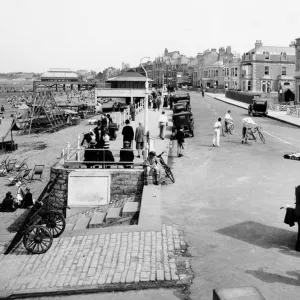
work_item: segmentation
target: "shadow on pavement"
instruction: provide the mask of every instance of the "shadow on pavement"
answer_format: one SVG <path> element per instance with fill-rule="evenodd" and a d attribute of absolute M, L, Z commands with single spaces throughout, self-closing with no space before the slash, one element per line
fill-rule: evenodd
<path fill-rule="evenodd" d="M 216 231 L 216 232 L 251 244 L 257 246 L 267 249 L 276 248 L 282 253 L 288 255 L 300 257 L 300 253 L 299 253 L 294 250 L 296 242 L 297 234 L 296 232 L 291 231 L 274 227 L 251 221 L 247 221 L 228 227 Z"/>
<path fill-rule="evenodd" d="M 289 271 L 285 273 L 288 275 L 293 276 L 297 278 L 295 278 L 284 276 L 277 274 L 266 272 L 261 268 L 257 269 L 259 270 L 247 270 L 245 273 L 249 274 L 255 277 L 264 282 L 269 283 L 281 283 L 289 285 L 298 286 L 300 286 L 300 273 L 295 271 Z"/>

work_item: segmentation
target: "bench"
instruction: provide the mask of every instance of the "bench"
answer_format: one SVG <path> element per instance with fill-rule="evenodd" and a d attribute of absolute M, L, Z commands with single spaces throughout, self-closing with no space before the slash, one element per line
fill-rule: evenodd
<path fill-rule="evenodd" d="M 138 168 L 143 167 L 143 163 L 125 162 L 118 162 L 98 161 L 84 161 L 80 162 L 72 161 L 68 161 L 63 165 L 66 167 L 74 168 L 84 166 L 85 168 L 87 164 L 92 164 L 90 168 L 103 168 L 110 167 L 108 168 L 114 167 L 118 168 L 121 167 L 128 166 L 131 168 Z"/>

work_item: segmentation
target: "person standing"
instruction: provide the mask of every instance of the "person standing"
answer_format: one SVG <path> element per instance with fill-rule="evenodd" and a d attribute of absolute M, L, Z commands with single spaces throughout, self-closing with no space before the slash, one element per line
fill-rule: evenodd
<path fill-rule="evenodd" d="M 162 96 L 158 96 L 157 101 L 157 110 L 159 111 L 161 106 L 161 102 Z"/>
<path fill-rule="evenodd" d="M 142 150 L 143 150 L 144 146 L 144 142 L 145 130 L 141 122 L 139 122 L 139 126 L 136 128 L 135 135 L 136 148 L 138 152 L 138 156 L 136 157 L 140 158 Z"/>
<path fill-rule="evenodd" d="M 30 193 L 30 189 L 27 187 L 25 190 L 26 193 L 22 201 L 21 202 L 21 208 L 27 208 L 33 205 L 33 202 L 32 193 Z"/>
<path fill-rule="evenodd" d="M 164 140 L 164 132 L 165 128 L 168 124 L 168 119 L 166 115 L 165 116 L 165 111 L 162 111 L 162 113 L 159 118 L 159 125 L 160 131 L 160 135 L 159 135 L 162 140 Z"/>
<path fill-rule="evenodd" d="M 104 130 L 103 139 L 103 149 L 109 149 L 110 147 L 110 137 L 108 133 L 108 129 L 106 129 Z"/>
<path fill-rule="evenodd" d="M 135 104 L 130 104 L 130 110 L 131 120 L 134 121 L 135 121 L 135 116 L 136 112 L 135 108 Z"/>
<path fill-rule="evenodd" d="M 123 139 L 123 147 L 125 147 L 124 141 L 129 141 L 130 143 L 130 148 L 132 148 L 132 143 L 134 136 L 134 132 L 132 126 L 128 125 L 130 124 L 130 121 L 127 119 L 125 122 L 126 125 L 124 126 L 122 131 Z"/>
<path fill-rule="evenodd" d="M 96 126 L 93 130 L 94 135 L 95 133 L 96 148 L 99 149 L 100 149 L 102 145 L 101 144 L 101 135 L 102 123 L 99 119 L 97 122 L 97 128 Z"/>
<path fill-rule="evenodd" d="M 183 156 L 184 148 L 184 142 L 185 144 L 184 136 L 185 138 L 184 133 L 184 129 L 182 125 L 177 133 L 177 153 L 178 157 L 182 157 Z"/>
<path fill-rule="evenodd" d="M 214 127 L 214 133 L 213 142 L 213 146 L 215 146 L 219 147 L 220 145 L 220 131 L 222 126 L 221 121 L 222 119 L 220 118 L 219 117 L 217 122 L 215 122 Z"/>

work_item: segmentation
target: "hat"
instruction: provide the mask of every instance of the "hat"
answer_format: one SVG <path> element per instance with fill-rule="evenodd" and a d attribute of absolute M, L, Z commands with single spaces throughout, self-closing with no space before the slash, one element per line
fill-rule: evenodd
<path fill-rule="evenodd" d="M 90 143 L 90 145 L 96 145 L 96 141 L 95 140 L 91 140 Z"/>
<path fill-rule="evenodd" d="M 11 191 L 8 191 L 6 194 L 6 196 L 8 196 L 12 194 Z"/>
<path fill-rule="evenodd" d="M 30 187 L 29 189 L 27 186 L 25 190 L 30 191 Z"/>
<path fill-rule="evenodd" d="M 124 144 L 130 144 L 130 142 L 128 141 L 124 141 Z"/>
<path fill-rule="evenodd" d="M 156 156 L 156 152 L 154 151 L 150 151 L 149 154 L 150 155 Z"/>

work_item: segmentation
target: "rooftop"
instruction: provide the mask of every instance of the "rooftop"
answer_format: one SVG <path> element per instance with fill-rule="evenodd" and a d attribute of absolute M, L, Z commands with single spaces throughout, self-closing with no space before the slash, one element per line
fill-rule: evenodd
<path fill-rule="evenodd" d="M 121 82 L 127 81 L 134 82 L 132 81 L 139 82 L 146 82 L 146 77 L 136 72 L 132 71 L 130 72 L 125 72 L 115 77 L 107 79 L 106 82 L 110 82 L 123 81 Z M 153 81 L 152 79 L 148 78 L 148 82 Z"/>

